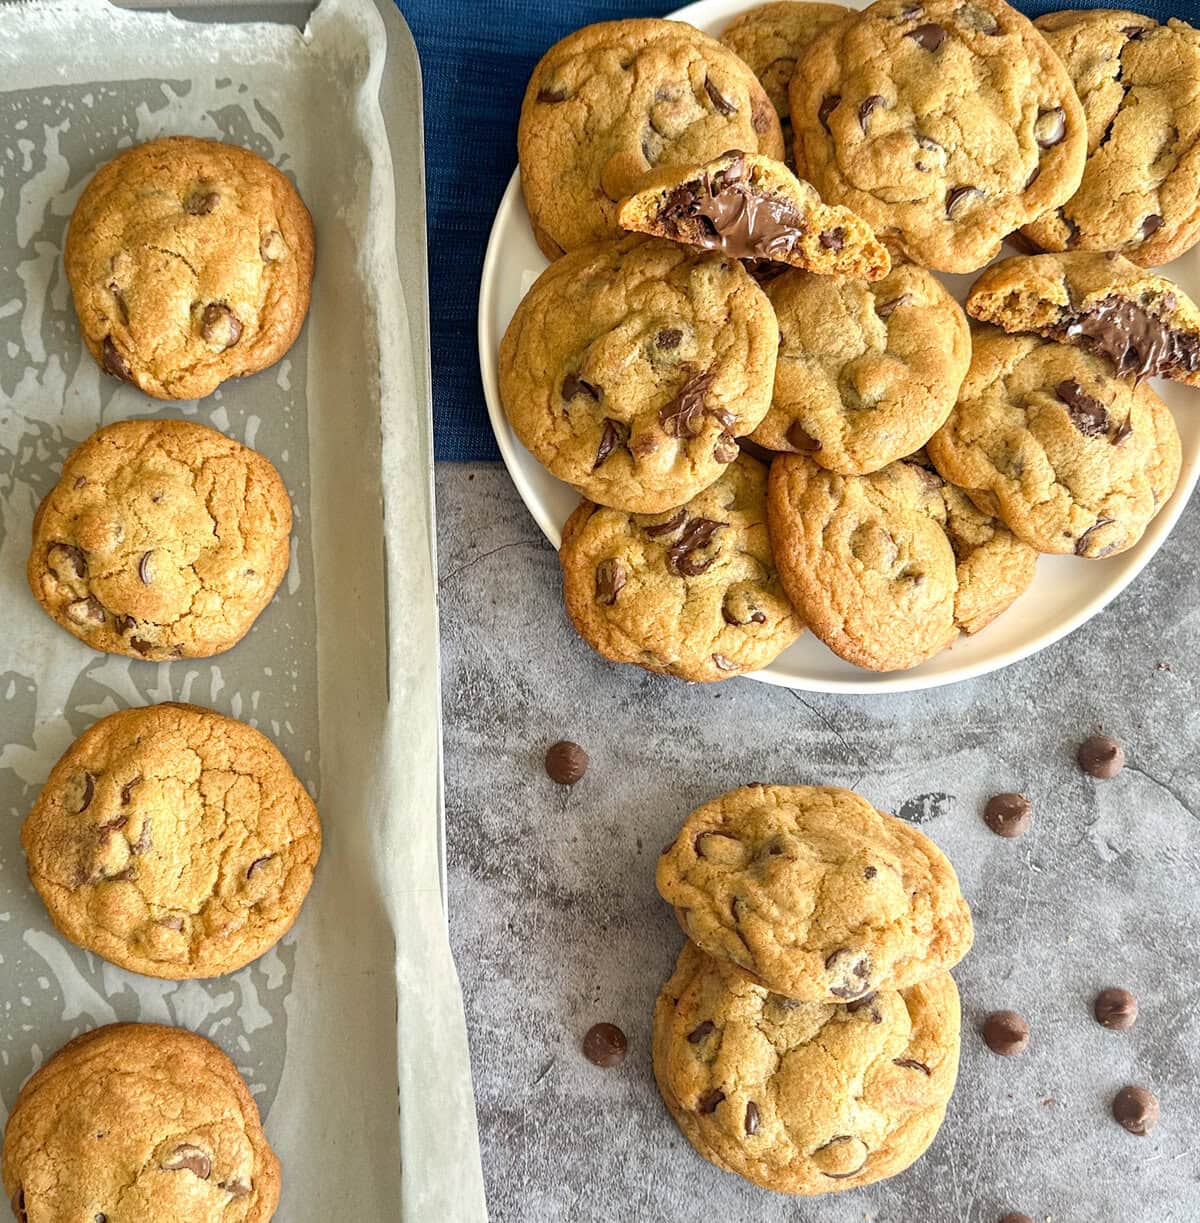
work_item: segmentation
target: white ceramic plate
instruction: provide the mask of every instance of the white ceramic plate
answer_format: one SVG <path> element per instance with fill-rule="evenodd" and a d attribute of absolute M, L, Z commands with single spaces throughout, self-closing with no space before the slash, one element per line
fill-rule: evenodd
<path fill-rule="evenodd" d="M 811 633 L 806 633 L 770 666 L 751 677 L 800 690 L 848 693 L 894 692 L 930 688 L 979 676 L 1023 659 L 1063 637 L 1095 615 L 1135 578 L 1168 536 L 1200 477 L 1200 392 L 1177 383 L 1155 382 L 1155 386 L 1172 407 L 1182 439 L 1183 467 L 1178 489 L 1134 548 L 1102 561 L 1043 555 L 1032 587 L 996 622 L 974 637 L 961 636 L 952 647 L 910 671 L 879 674 L 857 668 L 835 656 Z M 580 500 L 577 492 L 548 473 L 519 442 L 503 414 L 498 387 L 497 356 L 501 338 L 522 296 L 548 263 L 535 244 L 515 171 L 496 214 L 483 267 L 478 322 L 481 371 L 490 419 L 506 466 L 523 500 L 549 541 L 558 547 L 563 523 Z M 670 15 L 715 35 L 755 0 L 700 0 Z M 1199 247 L 1162 270 L 1195 298 L 1200 300 L 1200 251 Z M 961 299 L 974 276 L 946 276 L 944 280 Z M 865 7 L 866 0 L 842 0 L 854 7 Z"/>

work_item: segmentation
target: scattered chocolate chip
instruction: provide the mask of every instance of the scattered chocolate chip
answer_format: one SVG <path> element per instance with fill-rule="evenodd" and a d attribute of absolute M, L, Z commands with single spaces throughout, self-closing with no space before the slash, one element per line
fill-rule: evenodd
<path fill-rule="evenodd" d="M 143 585 L 150 585 L 153 579 L 150 566 L 151 551 L 144 552 L 139 560 L 138 569 L 138 573 L 139 579 Z"/>
<path fill-rule="evenodd" d="M 697 1110 L 704 1115 L 712 1114 L 726 1097 L 725 1093 L 719 1089 L 712 1089 L 699 1098 L 697 1105 Z"/>
<path fill-rule="evenodd" d="M 1125 763 L 1125 753 L 1120 743 L 1107 734 L 1097 733 L 1086 738 L 1077 750 L 1077 761 L 1081 769 L 1092 777 L 1100 779 L 1110 779 L 1121 771 Z"/>
<path fill-rule="evenodd" d="M 844 230 L 841 227 L 821 232 L 819 236 L 819 243 L 822 248 L 834 251 L 841 251 L 844 246 Z"/>
<path fill-rule="evenodd" d="M 1143 220 L 1140 231 L 1141 239 L 1143 240 L 1147 239 L 1154 233 L 1161 228 L 1164 223 L 1163 217 L 1157 214 L 1150 214 Z"/>
<path fill-rule="evenodd" d="M 565 90 L 560 87 L 542 87 L 538 92 L 536 96 L 536 101 L 547 104 L 557 104 L 561 103 L 567 99 L 567 94 Z"/>
<path fill-rule="evenodd" d="M 81 814 L 89 808 L 94 796 L 95 784 L 95 780 L 92 774 L 85 772 L 84 777 L 84 787 L 81 801 L 81 805 L 77 810 L 76 814 Z"/>
<path fill-rule="evenodd" d="M 1022 1015 L 1012 1010 L 1003 1010 L 992 1013 L 985 1021 L 982 1030 L 983 1040 L 993 1052 L 1006 1057 L 1018 1055 L 1025 1051 L 1029 1044 L 1030 1034 L 1028 1023 Z"/>
<path fill-rule="evenodd" d="M 725 465 L 734 462 L 740 453 L 738 442 L 726 432 L 722 431 L 719 435 L 714 445 L 713 454 L 714 460 Z"/>
<path fill-rule="evenodd" d="M 703 518 L 696 518 L 688 521 L 679 540 L 668 549 L 666 564 L 668 571 L 675 576 L 700 576 L 715 562 L 715 555 L 702 560 L 693 555 L 711 543 L 718 529 L 729 524 Z"/>
<path fill-rule="evenodd" d="M 218 207 L 221 198 L 219 192 L 208 190 L 198 189 L 189 196 L 184 205 L 185 211 L 191 215 L 209 215 Z"/>
<path fill-rule="evenodd" d="M 238 342 L 242 333 L 242 324 L 228 305 L 214 302 L 207 305 L 202 313 L 200 332 L 204 340 L 221 348 L 228 349 Z"/>
<path fill-rule="evenodd" d="M 1147 1089 L 1136 1085 L 1126 1085 L 1115 1095 L 1112 1105 L 1112 1113 L 1117 1122 L 1130 1133 L 1139 1136 L 1146 1136 L 1152 1132 L 1160 1118 L 1160 1106 L 1157 1097 Z"/>
<path fill-rule="evenodd" d="M 627 578 L 625 568 L 618 560 L 606 560 L 597 566 L 595 582 L 596 598 L 610 606 L 614 605 L 621 590 L 626 583 Z"/>
<path fill-rule="evenodd" d="M 603 1022 L 594 1025 L 586 1032 L 582 1044 L 584 1054 L 593 1064 L 605 1068 L 611 1068 L 618 1065 L 624 1060 L 627 1050 L 627 1038 L 621 1029 L 611 1023 Z"/>
<path fill-rule="evenodd" d="M 1038 144 L 1042 148 L 1050 148 L 1062 141 L 1065 133 L 1065 113 L 1062 107 L 1055 107 L 1039 113 L 1034 125 L 1034 134 Z"/>
<path fill-rule="evenodd" d="M 997 835 L 1007 838 L 1017 838 L 1027 831 L 1031 821 L 1031 803 L 1025 795 L 1017 793 L 1001 793 L 992 797 L 985 806 L 984 819 L 988 827 Z"/>
<path fill-rule="evenodd" d="M 799 421 L 794 421 L 789 427 L 785 435 L 788 444 L 801 453 L 814 453 L 822 449 L 822 443 L 813 437 L 804 430 Z"/>
<path fill-rule="evenodd" d="M 598 469 L 615 450 L 627 441 L 629 433 L 628 427 L 622 423 L 606 417 L 604 421 L 601 438 L 593 465 L 593 470 Z"/>
<path fill-rule="evenodd" d="M 884 321 L 889 319 L 896 309 L 913 304 L 912 294 L 902 293 L 901 295 L 886 302 L 877 304 L 875 308 L 877 316 Z"/>
<path fill-rule="evenodd" d="M 947 194 L 945 208 L 947 218 L 954 219 L 966 203 L 983 196 L 983 192 L 979 188 L 969 185 L 962 185 L 951 188 Z"/>
<path fill-rule="evenodd" d="M 937 51 L 945 40 L 946 32 L 942 26 L 936 23 L 925 23 L 908 32 L 905 36 L 915 42 L 926 51 L 933 52 Z"/>
<path fill-rule="evenodd" d="M 722 115 L 727 117 L 736 113 L 738 108 L 736 104 L 721 94 L 709 77 L 706 76 L 704 87 L 705 91 L 716 110 Z"/>
<path fill-rule="evenodd" d="M 561 785 L 574 786 L 586 773 L 589 762 L 588 754 L 582 746 L 572 741 L 563 740 L 555 743 L 547 749 L 544 762 L 547 774 L 552 780 Z"/>
<path fill-rule="evenodd" d="M 568 402 L 580 395 L 585 395 L 593 400 L 598 402 L 601 398 L 601 390 L 580 377 L 577 373 L 571 372 L 564 377 L 561 387 L 561 397 Z"/>
<path fill-rule="evenodd" d="M 870 95 L 861 102 L 858 109 L 858 116 L 861 129 L 866 134 L 869 116 L 876 108 L 885 102 L 885 98 L 881 95 Z"/>
<path fill-rule="evenodd" d="M 828 118 L 841 102 L 841 95 L 827 95 L 822 101 L 818 110 L 818 120 L 828 133 L 829 129 Z"/>
<path fill-rule="evenodd" d="M 746 1108 L 744 1124 L 745 1133 L 749 1136 L 753 1136 L 757 1131 L 759 1127 L 760 1117 L 758 1106 L 754 1101 L 748 1101 Z"/>
<path fill-rule="evenodd" d="M 65 615 L 76 624 L 101 623 L 105 620 L 105 612 L 103 607 L 95 597 L 90 596 L 85 599 L 77 601 L 66 606 Z"/>
<path fill-rule="evenodd" d="M 178 1146 L 170 1156 L 162 1162 L 161 1166 L 164 1171 L 189 1171 L 202 1180 L 208 1180 L 211 1174 L 211 1157 L 196 1145 L 184 1143 Z"/>
<path fill-rule="evenodd" d="M 689 376 L 673 400 L 667 403 L 659 412 L 659 421 L 668 436 L 681 437 L 694 437 L 701 432 L 703 416 L 706 410 L 705 397 L 713 381 L 713 373 L 706 372 Z"/>
<path fill-rule="evenodd" d="M 895 1065 L 900 1067 L 917 1071 L 924 1073 L 927 1077 L 931 1075 L 930 1068 L 925 1064 L 915 1059 L 903 1058 L 898 1059 L 893 1059 Z"/>
<path fill-rule="evenodd" d="M 710 1020 L 704 1020 L 687 1035 L 688 1042 L 694 1045 L 699 1043 L 715 1029 L 715 1023 Z"/>
<path fill-rule="evenodd" d="M 110 374 L 126 381 L 130 381 L 132 377 L 131 370 L 125 359 L 117 349 L 112 340 L 111 336 L 106 336 L 102 345 L 102 368 Z"/>
<path fill-rule="evenodd" d="M 269 263 L 278 261 L 284 257 L 287 248 L 280 233 L 272 229 L 263 234 L 260 240 L 260 254 L 264 261 Z"/>
<path fill-rule="evenodd" d="M 1087 437 L 1099 437 L 1107 432 L 1108 424 L 1108 412 L 1104 404 L 1086 392 L 1078 381 L 1068 379 L 1060 382 L 1056 388 L 1056 395 L 1066 406 L 1072 423 L 1080 433 Z"/>
<path fill-rule="evenodd" d="M 1093 1009 L 1096 1020 L 1102 1026 L 1111 1030 L 1122 1031 L 1127 1030 L 1133 1026 L 1138 1016 L 1138 1003 L 1136 997 L 1127 989 L 1120 987 L 1110 987 L 1103 990 L 1095 999 Z"/>
<path fill-rule="evenodd" d="M 720 653 L 712 653 L 712 659 L 715 666 L 720 670 L 727 672 L 733 672 L 739 669 L 737 664 Z"/>
<path fill-rule="evenodd" d="M 669 351 L 678 347 L 682 340 L 682 330 L 677 328 L 667 328 L 659 331 L 654 339 L 658 348 Z"/>

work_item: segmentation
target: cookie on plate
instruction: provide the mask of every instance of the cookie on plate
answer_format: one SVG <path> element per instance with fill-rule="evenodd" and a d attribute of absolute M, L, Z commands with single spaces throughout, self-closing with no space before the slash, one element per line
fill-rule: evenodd
<path fill-rule="evenodd" d="M 890 256 L 866 223 L 845 208 L 825 205 L 813 186 L 795 177 L 785 165 L 768 157 L 731 151 L 703 166 L 677 168 L 654 174 L 650 185 L 622 202 L 618 216 L 621 227 L 741 258 L 779 262 L 828 276 L 857 276 L 876 281 L 889 271 Z"/>
<path fill-rule="evenodd" d="M 210 656 L 231 648 L 245 635 L 277 589 L 288 567 L 292 516 L 288 494 L 276 469 L 264 456 L 214 430 L 194 422 L 131 419 L 102 428 L 70 452 L 58 482 L 43 501 L 35 517 L 27 574 L 34 596 L 57 623 L 94 649 L 152 660 Z"/>
<path fill-rule="evenodd" d="M 790 271 L 765 286 L 779 321 L 780 343 L 771 408 L 751 438 L 770 450 L 806 453 L 823 467 L 845 474 L 869 473 L 917 450 L 943 424 L 954 403 L 971 356 L 967 321 L 957 302 L 931 273 L 904 263 L 874 285 L 860 279 L 837 279 Z"/>
<path fill-rule="evenodd" d="M 762 1187 L 796 1195 L 820 1195 L 865 1185 L 900 1173 L 922 1155 L 936 1136 L 955 1085 L 959 1057 L 960 1011 L 957 990 L 949 973 L 941 972 L 903 991 L 886 989 L 848 1005 L 793 1002 L 752 983 L 688 944 L 656 1002 L 653 1025 L 653 1065 L 663 1100 L 689 1142 L 705 1159 Z"/>
<path fill-rule="evenodd" d="M 879 811 L 853 791 L 832 787 L 753 784 L 730 791 L 694 810 L 657 862 L 657 886 L 690 939 L 704 952 L 735 965 L 757 984 L 786 997 L 810 1003 L 854 1001 L 882 988 L 903 989 L 957 963 L 969 951 L 973 936 L 971 915 L 951 864 L 933 842 L 916 828 Z"/>
<path fill-rule="evenodd" d="M 601 238 L 618 235 L 617 203 L 645 185 L 651 173 L 660 167 L 700 165 L 732 148 L 783 158 L 784 146 L 776 110 L 751 69 L 718 41 L 685 23 L 652 19 L 634 19 L 594 24 L 572 33 L 548 50 L 534 70 L 524 97 L 517 136 L 522 187 L 538 244 L 549 259 Z"/>
<path fill-rule="evenodd" d="M 280 1166 L 264 1135 L 255 1101 L 232 1061 L 210 1041 L 181 1029 L 151 1024 L 123 1023 L 95 1029 L 70 1041 L 24 1084 L 8 1118 L 3 1147 L 3 1183 L 18 1223 L 47 1223 L 64 1220 L 162 1223 L 268 1223 L 280 1198 Z"/>
<path fill-rule="evenodd" d="M 1120 375 L 1165 377 L 1200 386 L 1200 308 L 1174 283 L 1142 268 L 1117 253 L 1080 252 L 1012 257 L 991 266 L 972 286 L 965 305 L 971 316 L 1009 332 L 1035 332 L 1046 338 L 1073 343 L 1109 358 Z"/>
<path fill-rule="evenodd" d="M 739 453 L 735 439 L 756 427 L 769 407 L 778 343 L 778 327 L 769 300 L 739 262 L 710 252 L 696 252 L 668 242 L 635 236 L 591 246 L 556 261 L 542 274 L 519 305 L 503 338 L 499 356 L 499 387 L 506 415 L 521 441 L 549 471 L 598 504 L 648 515 L 679 507 L 716 480 Z"/>
<path fill-rule="evenodd" d="M 782 589 L 775 569 L 766 522 L 767 468 L 744 454 L 728 466 L 718 480 L 682 507 L 657 515 L 634 515 L 584 502 L 565 524 L 560 552 L 566 608 L 579 634 L 604 657 L 694 681 L 718 681 L 769 665 L 803 630 Z"/>
<path fill-rule="evenodd" d="M 1039 551 L 1097 558 L 1120 552 L 1136 544 L 1174 483 L 1168 467 L 1152 478 L 1151 469 L 1161 448 L 1176 446 L 1174 420 L 1150 385 L 1116 377 L 1108 360 L 1073 346 L 1028 335 L 1012 335 L 982 327 L 974 333 L 972 361 L 957 404 L 946 424 L 928 443 L 928 454 L 943 477 L 968 490 L 983 510 L 996 513 L 1019 538 Z"/>
<path fill-rule="evenodd" d="M 732 50 L 752 69 L 767 93 L 779 116 L 789 165 L 794 146 L 788 90 L 798 59 L 818 33 L 846 17 L 850 10 L 840 5 L 807 0 L 779 0 L 757 6 L 735 18 L 720 36 L 720 41 Z"/>
<path fill-rule="evenodd" d="M 1200 103 L 1195 84 L 1200 77 L 1200 31 L 1175 18 L 1162 25 L 1138 12 L 1097 9 L 1049 13 L 1034 22 L 1063 62 L 1081 98 L 1086 119 L 1088 155 L 1081 185 L 1068 201 L 1025 226 L 1022 233 L 1043 250 L 1117 251 L 1146 268 L 1163 264 L 1186 252 L 1200 236 Z"/>
<path fill-rule="evenodd" d="M 292 183 L 279 171 L 250 150 L 205 139 L 177 135 L 133 147 L 100 169 L 85 188 L 71 216 L 64 262 L 86 346 L 105 371 L 157 398 L 177 400 L 208 396 L 223 380 L 253 373 L 277 362 L 294 343 L 308 310 L 314 256 L 312 218 Z"/>
<path fill-rule="evenodd" d="M 872 225 L 878 236 L 924 267 L 947 272 L 971 272 L 987 263 L 1010 231 L 1066 202 L 1079 186 L 1087 149 L 1083 111 L 1065 68 L 1030 21 L 1001 0 L 879 0 L 861 13 L 821 33 L 810 45 L 791 80 L 790 95 L 798 163 L 826 201 L 846 205 Z"/>
<path fill-rule="evenodd" d="M 208 978 L 233 972 L 265 953 L 292 927 L 310 886 L 321 847 L 321 829 L 315 806 L 277 748 L 258 731 L 238 721 L 192 705 L 168 703 L 120 711 L 102 719 L 76 740 L 55 766 L 20 832 L 31 879 L 63 936 L 125 969 L 164 979 Z"/>

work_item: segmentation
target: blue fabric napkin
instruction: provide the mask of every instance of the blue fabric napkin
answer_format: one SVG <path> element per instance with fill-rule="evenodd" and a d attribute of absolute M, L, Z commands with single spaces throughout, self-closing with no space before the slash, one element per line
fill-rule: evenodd
<path fill-rule="evenodd" d="M 496 459 L 498 452 L 487 417 L 477 359 L 476 314 L 481 266 L 494 213 L 516 163 L 516 127 L 523 91 L 534 65 L 547 48 L 570 31 L 593 22 L 617 18 L 663 14 L 663 6 L 633 0 L 415 0 L 397 0 L 416 40 L 423 68 L 429 229 L 435 455 L 442 460 Z M 1200 24 L 1200 0 L 1145 0 L 1130 5 L 1113 0 L 1105 7 L 1130 7 L 1163 21 L 1173 15 Z M 1031 16 L 1061 8 L 1101 6 L 1080 0 L 1024 0 L 1016 6 Z"/>

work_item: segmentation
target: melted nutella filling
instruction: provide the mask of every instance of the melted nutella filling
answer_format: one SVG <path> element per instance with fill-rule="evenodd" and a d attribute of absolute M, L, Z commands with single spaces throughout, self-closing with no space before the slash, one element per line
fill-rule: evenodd
<path fill-rule="evenodd" d="M 1200 367 L 1200 337 L 1187 331 L 1171 327 L 1165 320 L 1154 315 L 1131 299 L 1113 295 L 1095 303 L 1084 310 L 1065 315 L 1055 329 L 1060 338 L 1073 340 L 1089 350 L 1112 359 L 1119 376 L 1132 374 L 1139 379 L 1149 376 L 1169 375 L 1175 371 L 1194 372 Z"/>

